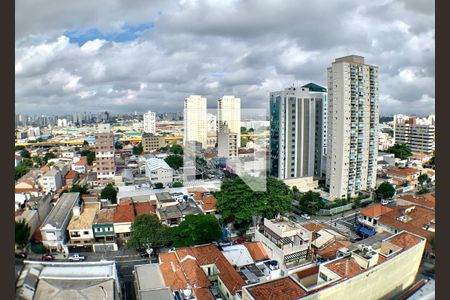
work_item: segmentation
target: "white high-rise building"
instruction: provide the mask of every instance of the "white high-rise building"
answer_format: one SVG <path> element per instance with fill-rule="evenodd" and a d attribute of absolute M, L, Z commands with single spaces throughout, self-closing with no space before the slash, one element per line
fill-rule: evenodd
<path fill-rule="evenodd" d="M 208 127 L 207 120 L 207 98 L 197 95 L 192 95 L 184 99 L 184 137 L 183 142 L 185 146 L 187 141 L 195 141 L 201 143 L 203 148 L 206 148 L 207 142 L 207 131 Z"/>
<path fill-rule="evenodd" d="M 378 145 L 378 124 L 379 120 L 378 99 L 378 67 L 364 63 L 364 57 L 352 55 L 336 59 L 328 69 L 328 133 L 326 185 L 332 198 L 344 198 L 357 196 L 360 191 L 365 191 L 375 188 L 376 180 Z"/>
<path fill-rule="evenodd" d="M 240 98 L 233 96 L 224 96 L 218 100 L 218 127 L 220 132 L 221 126 L 227 124 L 229 131 L 237 134 L 237 139 L 238 145 L 236 146 L 240 147 L 240 138 L 241 110 L 240 112 L 241 105 Z"/>
<path fill-rule="evenodd" d="M 148 112 L 144 113 L 143 117 L 144 121 L 144 125 L 143 125 L 145 134 L 146 133 L 150 133 L 155 134 L 156 132 L 156 113 L 149 110 Z"/>
<path fill-rule="evenodd" d="M 426 118 L 420 118 L 401 115 L 394 115 L 394 144 L 405 144 L 415 153 L 425 153 L 430 154 L 435 150 L 435 116 L 431 115 Z"/>

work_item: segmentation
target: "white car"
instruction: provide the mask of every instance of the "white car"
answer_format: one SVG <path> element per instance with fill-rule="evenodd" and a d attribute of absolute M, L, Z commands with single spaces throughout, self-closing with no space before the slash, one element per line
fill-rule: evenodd
<path fill-rule="evenodd" d="M 73 261 L 84 261 L 85 259 L 85 257 L 83 256 L 78 255 L 80 254 L 74 254 L 68 258 L 70 259 L 68 260 Z"/>
<path fill-rule="evenodd" d="M 301 217 L 308 220 L 310 219 L 310 216 L 307 214 L 302 214 Z"/>
<path fill-rule="evenodd" d="M 388 205 L 394 202 L 396 202 L 392 199 L 386 199 L 388 200 L 384 199 L 382 201 L 381 199 L 381 204 L 384 205 Z"/>

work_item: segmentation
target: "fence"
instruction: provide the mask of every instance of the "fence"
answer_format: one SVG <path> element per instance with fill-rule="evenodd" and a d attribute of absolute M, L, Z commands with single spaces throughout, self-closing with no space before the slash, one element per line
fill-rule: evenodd
<path fill-rule="evenodd" d="M 353 203 L 350 203 L 345 205 L 329 209 L 321 209 L 315 214 L 320 215 L 332 215 L 345 211 L 352 209 Z"/>

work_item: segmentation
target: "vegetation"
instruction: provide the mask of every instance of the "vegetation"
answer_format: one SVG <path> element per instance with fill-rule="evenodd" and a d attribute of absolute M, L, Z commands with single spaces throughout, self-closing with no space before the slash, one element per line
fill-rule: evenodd
<path fill-rule="evenodd" d="M 47 152 L 44 156 L 44 158 L 43 159 L 45 164 L 47 164 L 50 159 L 55 158 L 56 158 L 56 155 L 52 152 Z"/>
<path fill-rule="evenodd" d="M 44 160 L 41 158 L 37 156 L 33 156 L 35 157 L 32 157 L 33 164 L 37 166 L 38 167 L 42 167 L 44 164 Z"/>
<path fill-rule="evenodd" d="M 24 149 L 23 149 L 20 154 L 22 156 L 20 157 L 26 158 L 30 158 L 31 156 L 30 152 L 28 150 Z"/>
<path fill-rule="evenodd" d="M 43 254 L 47 253 L 47 248 L 41 244 L 37 244 L 39 245 L 31 245 L 31 251 L 36 254 Z"/>
<path fill-rule="evenodd" d="M 30 234 L 30 226 L 26 223 L 24 219 L 20 220 L 22 221 L 16 222 L 15 223 L 15 242 L 20 249 L 24 249 L 27 245 L 29 240 Z"/>
<path fill-rule="evenodd" d="M 424 183 L 428 182 L 430 180 L 428 175 L 425 173 L 423 174 L 422 174 L 418 177 L 418 181 L 421 187 L 422 189 L 424 184 Z"/>
<path fill-rule="evenodd" d="M 112 202 L 110 203 L 116 204 L 117 202 L 117 191 L 111 183 L 109 183 L 101 192 L 101 198 L 104 199 L 108 199 Z"/>
<path fill-rule="evenodd" d="M 170 155 L 165 158 L 165 162 L 172 168 L 175 170 L 177 170 L 181 167 L 183 166 L 183 157 L 179 155 Z"/>
<path fill-rule="evenodd" d="M 387 182 L 383 182 L 376 190 L 376 194 L 381 197 L 381 198 L 386 199 L 392 198 L 395 194 L 395 189 L 393 185 L 386 181 Z"/>
<path fill-rule="evenodd" d="M 181 222 L 178 226 L 171 229 L 171 236 L 175 247 L 191 246 L 208 243 L 220 239 L 222 235 L 222 231 L 217 219 L 214 215 L 188 215 L 183 222 Z"/>
<path fill-rule="evenodd" d="M 141 155 L 143 152 L 143 147 L 141 141 L 139 144 L 133 147 L 133 154 L 136 155 Z"/>
<path fill-rule="evenodd" d="M 310 214 L 313 214 L 321 209 L 325 208 L 326 204 L 321 200 L 320 193 L 315 192 L 311 191 L 308 191 L 301 196 L 299 202 L 299 209 Z"/>
<path fill-rule="evenodd" d="M 85 186 L 78 185 L 80 184 L 76 184 L 71 187 L 69 191 L 72 192 L 79 192 L 81 194 L 87 194 L 87 188 L 86 184 Z"/>
<path fill-rule="evenodd" d="M 34 164 L 32 159 L 28 158 L 23 158 L 21 162 L 21 164 L 22 164 L 27 167 L 32 167 L 33 165 Z"/>
<path fill-rule="evenodd" d="M 114 148 L 118 150 L 123 149 L 123 147 L 122 143 L 118 142 L 116 142 L 114 146 L 116 147 Z"/>
<path fill-rule="evenodd" d="M 88 150 L 84 150 L 82 151 L 81 151 L 80 155 L 82 156 L 86 156 L 88 164 L 88 165 L 92 165 L 94 160 L 95 160 L 95 152 L 93 151 Z"/>
<path fill-rule="evenodd" d="M 428 193 L 431 191 L 429 189 L 425 188 L 421 188 L 417 193 L 421 195 L 424 194 Z"/>
<path fill-rule="evenodd" d="M 15 180 L 17 180 L 21 178 L 23 176 L 28 173 L 30 169 L 29 167 L 30 167 L 27 162 L 24 162 L 25 159 L 23 159 L 23 160 L 15 169 Z"/>
<path fill-rule="evenodd" d="M 273 177 L 268 177 L 266 183 L 266 191 L 254 191 L 245 183 L 243 179 L 237 176 L 233 179 L 226 179 L 221 186 L 221 191 L 213 193 L 218 200 L 217 205 L 217 211 L 222 214 L 223 219 L 234 219 L 234 224 L 236 228 L 245 228 L 250 224 L 252 217 L 256 215 L 268 218 L 272 218 L 276 217 L 278 213 L 283 213 L 292 210 L 292 199 L 291 192 L 288 186 L 281 181 Z M 254 184 L 259 184 L 263 185 L 265 179 L 252 177 L 247 177 L 245 181 L 253 181 Z"/>
<path fill-rule="evenodd" d="M 183 155 L 183 148 L 182 146 L 175 143 L 171 143 L 173 144 L 170 144 L 160 148 L 160 152 L 161 151 L 165 153 L 170 153 L 178 155 Z"/>
<path fill-rule="evenodd" d="M 399 158 L 403 160 L 406 159 L 412 155 L 412 153 L 411 149 L 407 146 L 403 144 L 395 144 L 395 145 L 391 147 L 386 151 L 394 154 L 396 158 Z"/>
<path fill-rule="evenodd" d="M 163 189 L 164 187 L 163 183 L 157 182 L 159 183 L 155 183 L 154 188 L 155 189 Z"/>
<path fill-rule="evenodd" d="M 155 215 L 144 214 L 136 217 L 131 227 L 131 234 L 130 238 L 128 242 L 128 246 L 136 248 L 140 248 L 145 247 L 149 245 L 152 247 L 159 247 L 168 245 L 170 242 L 170 238 L 169 227 L 161 224 L 157 216 Z"/>
<path fill-rule="evenodd" d="M 176 188 L 183 187 L 183 184 L 181 182 L 177 181 L 175 181 L 172 186 L 172 187 Z"/>

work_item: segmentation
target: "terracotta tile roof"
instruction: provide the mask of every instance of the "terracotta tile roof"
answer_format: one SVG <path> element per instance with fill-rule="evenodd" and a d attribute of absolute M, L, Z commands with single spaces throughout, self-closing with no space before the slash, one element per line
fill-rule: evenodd
<path fill-rule="evenodd" d="M 188 193 L 203 192 L 207 192 L 207 190 L 205 188 L 201 187 L 196 187 L 194 188 L 188 188 L 187 191 Z"/>
<path fill-rule="evenodd" d="M 66 175 L 65 177 L 66 181 L 68 179 L 74 179 L 76 175 L 77 177 L 78 173 L 78 172 L 74 170 L 70 170 Z"/>
<path fill-rule="evenodd" d="M 175 253 L 160 253 L 159 257 L 160 261 L 160 266 L 161 270 L 164 280 L 165 284 L 169 286 L 173 291 L 187 288 L 188 284 L 183 271 Z"/>
<path fill-rule="evenodd" d="M 325 266 L 330 270 L 337 274 L 338 275 L 343 278 L 350 278 L 359 274 L 363 272 L 363 270 L 355 260 L 355 259 L 351 257 L 347 257 L 345 258 L 339 259 L 326 264 Z"/>
<path fill-rule="evenodd" d="M 115 209 L 110 208 L 106 209 L 104 208 L 102 209 L 97 211 L 94 221 L 94 224 L 105 223 L 112 223 L 114 219 Z"/>
<path fill-rule="evenodd" d="M 259 261 L 269 259 L 269 257 L 265 249 L 261 243 L 259 242 L 249 242 L 244 244 L 245 248 L 246 247 L 254 261 Z"/>
<path fill-rule="evenodd" d="M 202 198 L 202 207 L 203 211 L 207 212 L 216 210 L 217 199 L 212 195 L 208 195 Z"/>
<path fill-rule="evenodd" d="M 74 163 L 75 166 L 82 166 L 87 165 L 87 158 L 86 156 L 82 156 L 81 158 L 80 156 L 80 160 Z"/>
<path fill-rule="evenodd" d="M 428 193 L 417 197 L 413 195 L 403 195 L 399 196 L 399 198 L 418 205 L 424 207 L 434 210 L 435 210 L 435 193 Z"/>
<path fill-rule="evenodd" d="M 39 192 L 39 189 L 37 188 L 16 188 L 15 191 L 15 193 L 20 194 L 20 193 Z"/>
<path fill-rule="evenodd" d="M 203 287 L 208 287 L 212 284 L 211 283 L 206 274 L 201 267 L 200 267 L 195 259 L 188 257 L 187 257 L 180 263 L 185 273 L 187 281 L 188 281 L 191 286 L 195 286 L 200 288 Z"/>
<path fill-rule="evenodd" d="M 384 256 L 380 255 L 379 254 L 377 264 L 379 264 L 387 260 L 386 259 Z"/>
<path fill-rule="evenodd" d="M 114 223 L 118 223 L 133 222 L 135 217 L 135 214 L 134 207 L 131 201 L 121 201 L 119 205 L 117 207 L 113 219 Z"/>
<path fill-rule="evenodd" d="M 77 216 L 73 215 L 67 227 L 68 230 L 72 230 L 91 229 L 97 211 L 99 206 L 98 203 L 84 203 L 84 208 L 80 216 Z"/>
<path fill-rule="evenodd" d="M 413 175 L 419 173 L 419 170 L 412 168 L 406 168 L 402 169 L 400 168 L 397 168 L 393 169 L 388 169 L 386 172 L 391 175 L 396 176 L 394 175 L 404 177 Z"/>
<path fill-rule="evenodd" d="M 322 249 L 318 251 L 318 254 L 322 257 L 326 259 L 331 260 L 336 258 L 336 254 L 338 250 L 344 247 L 348 247 L 348 246 L 352 245 L 352 243 L 348 241 L 336 241 Z"/>
<path fill-rule="evenodd" d="M 373 218 L 374 217 L 378 217 L 384 215 L 384 214 L 389 212 L 393 210 L 392 209 L 386 206 L 384 206 L 380 204 L 376 204 L 376 205 L 371 206 L 361 209 L 360 212 L 361 215 L 366 216 Z"/>
<path fill-rule="evenodd" d="M 214 298 L 208 288 L 194 288 L 193 291 L 196 297 L 196 299 L 201 300 L 214 300 Z"/>
<path fill-rule="evenodd" d="M 218 248 L 212 244 L 201 246 L 194 247 L 183 248 L 176 250 L 178 256 L 180 260 L 189 255 L 196 258 L 197 261 L 200 266 L 212 264 L 215 264 L 219 271 L 219 276 L 229 291 L 233 294 L 241 289 L 245 285 L 245 281 L 244 281 Z"/>
<path fill-rule="evenodd" d="M 322 229 L 326 228 L 326 226 L 322 224 L 313 222 L 309 222 L 311 223 L 307 223 L 301 224 L 301 226 L 310 231 L 316 233 Z"/>
<path fill-rule="evenodd" d="M 42 241 L 42 236 L 41 231 L 39 225 L 33 234 L 31 238 L 33 240 Z"/>
<path fill-rule="evenodd" d="M 39 169 L 42 171 L 45 171 L 46 172 L 50 170 L 50 167 L 47 165 L 45 165 Z"/>
<path fill-rule="evenodd" d="M 144 214 L 155 214 L 156 212 L 156 205 L 153 205 L 149 202 L 135 202 L 134 204 L 136 212 L 136 216 L 138 216 Z"/>
<path fill-rule="evenodd" d="M 423 240 L 419 237 L 407 232 L 402 232 L 389 238 L 387 241 L 391 243 L 404 249 L 405 250 L 410 248 L 416 245 L 422 241 Z"/>
<path fill-rule="evenodd" d="M 248 292 L 252 295 L 254 299 L 261 300 L 290 300 L 297 299 L 306 295 L 308 293 L 300 287 L 292 278 L 288 277 L 284 277 L 279 279 L 247 288 Z"/>

